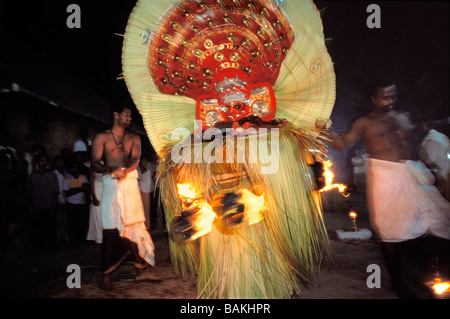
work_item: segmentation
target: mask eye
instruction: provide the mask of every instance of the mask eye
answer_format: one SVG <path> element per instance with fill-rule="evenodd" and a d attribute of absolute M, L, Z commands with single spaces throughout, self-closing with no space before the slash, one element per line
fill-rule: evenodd
<path fill-rule="evenodd" d="M 234 106 L 235 109 L 237 110 L 242 109 L 244 108 L 244 104 L 241 102 L 237 102 Z"/>
<path fill-rule="evenodd" d="M 214 111 L 211 111 L 206 114 L 206 121 L 211 125 L 213 125 L 221 120 L 221 117 L 218 112 Z"/>
<path fill-rule="evenodd" d="M 258 100 L 259 101 L 255 101 L 255 102 L 252 106 L 252 112 L 256 115 L 260 117 L 262 117 L 268 114 L 268 110 L 269 112 L 267 105 L 264 101 Z"/>
<path fill-rule="evenodd" d="M 227 111 L 231 111 L 232 109 L 239 110 L 246 108 L 243 102 L 232 102 L 224 105 L 224 109 L 225 107 Z"/>

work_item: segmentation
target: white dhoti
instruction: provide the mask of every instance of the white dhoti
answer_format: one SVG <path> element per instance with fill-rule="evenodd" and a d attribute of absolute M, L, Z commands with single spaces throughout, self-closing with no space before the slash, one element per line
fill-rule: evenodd
<path fill-rule="evenodd" d="M 155 262 L 154 257 L 154 245 L 145 225 L 145 218 L 144 211 L 137 179 L 139 173 L 135 170 L 127 174 L 124 179 L 120 180 L 115 179 L 108 175 L 103 175 L 103 185 L 101 203 L 101 212 L 103 229 L 118 229 L 120 236 L 127 238 L 136 243 L 138 247 L 139 255 L 147 262 L 153 266 Z"/>
<path fill-rule="evenodd" d="M 102 232 L 101 211 L 100 206 L 95 206 L 92 201 L 90 205 L 89 220 L 89 226 L 86 240 L 92 240 L 99 244 L 102 243 L 103 236 Z M 99 173 L 93 172 L 94 176 L 94 184 L 95 192 L 97 199 L 101 200 L 102 190 L 103 186 L 102 185 L 103 175 Z"/>
<path fill-rule="evenodd" d="M 450 240 L 450 203 L 442 196 L 434 185 L 434 176 L 421 162 L 409 161 L 399 163 L 374 159 L 369 159 L 367 169 L 368 183 L 368 202 L 372 223 L 381 240 L 387 242 L 400 242 L 420 237 L 428 233 Z"/>
<path fill-rule="evenodd" d="M 92 202 L 90 205 L 89 216 L 89 225 L 88 232 L 86 238 L 87 240 L 91 240 L 94 241 L 99 244 L 102 243 L 102 235 L 101 214 L 101 209 L 99 206 L 95 206 Z"/>

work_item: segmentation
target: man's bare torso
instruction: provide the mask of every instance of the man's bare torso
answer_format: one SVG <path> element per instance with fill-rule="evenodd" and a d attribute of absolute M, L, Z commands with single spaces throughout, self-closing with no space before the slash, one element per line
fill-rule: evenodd
<path fill-rule="evenodd" d="M 376 116 L 371 113 L 356 120 L 354 126 L 360 130 L 361 137 L 363 140 L 371 157 L 377 159 L 397 162 L 401 160 L 410 159 L 412 151 L 411 137 L 410 132 L 407 127 L 402 127 L 401 122 L 401 117 L 399 117 L 395 114 L 391 115 L 385 114 L 380 116 Z"/>
<path fill-rule="evenodd" d="M 105 165 L 109 167 L 127 167 L 129 163 L 132 148 L 134 143 L 137 136 L 129 132 L 125 132 L 123 139 L 123 141 L 117 137 L 112 134 L 111 129 L 101 133 L 99 142 L 103 143 L 103 153 L 102 158 Z M 122 142 L 122 145 L 119 143 Z"/>

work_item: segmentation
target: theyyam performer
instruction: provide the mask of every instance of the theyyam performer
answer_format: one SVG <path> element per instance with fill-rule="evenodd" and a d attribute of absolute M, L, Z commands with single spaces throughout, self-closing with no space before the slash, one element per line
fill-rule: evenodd
<path fill-rule="evenodd" d="M 311 1 L 289 0 L 282 1 L 262 0 L 139 0 L 130 16 L 123 43 L 123 75 L 130 93 L 142 117 L 150 141 L 161 159 L 158 174 L 158 181 L 170 234 L 169 244 L 172 262 L 177 271 L 198 277 L 198 298 L 288 298 L 301 291 L 299 278 L 309 279 L 317 274 L 323 254 L 330 248 L 324 225 L 315 163 L 320 161 L 327 150 L 320 140 L 321 131 L 314 124 L 328 122 L 335 100 L 335 77 L 332 62 L 326 49 L 319 11 Z"/>

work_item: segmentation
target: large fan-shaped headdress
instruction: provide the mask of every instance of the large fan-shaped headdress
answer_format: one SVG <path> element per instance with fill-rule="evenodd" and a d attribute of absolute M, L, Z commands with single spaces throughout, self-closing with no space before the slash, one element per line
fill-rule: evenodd
<path fill-rule="evenodd" d="M 319 12 L 311 1 L 289 0 L 279 1 L 263 0 L 140 0 L 130 15 L 123 46 L 123 65 L 124 77 L 131 95 L 141 114 L 152 145 L 158 153 L 166 144 L 171 143 L 171 133 L 174 128 L 183 127 L 193 131 L 199 122 L 204 127 L 213 126 L 220 122 L 234 122 L 253 115 L 267 121 L 276 118 L 285 119 L 304 129 L 313 130 L 316 120 L 327 120 L 331 113 L 335 98 L 335 78 L 332 63 L 324 44 L 323 32 Z"/>

